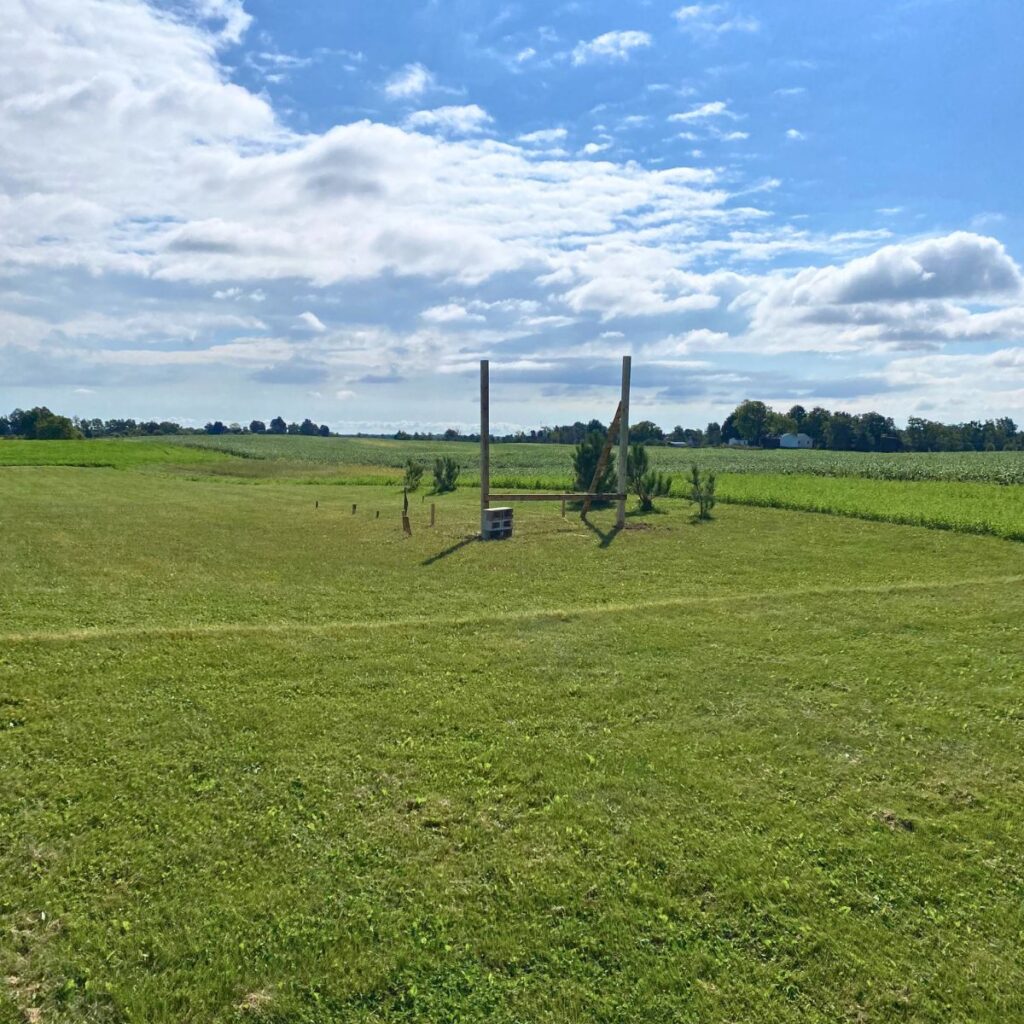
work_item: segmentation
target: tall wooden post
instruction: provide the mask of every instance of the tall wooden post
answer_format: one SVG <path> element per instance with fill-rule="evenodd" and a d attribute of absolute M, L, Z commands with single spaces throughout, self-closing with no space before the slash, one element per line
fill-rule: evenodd
<path fill-rule="evenodd" d="M 627 488 L 627 471 L 629 448 L 629 404 L 631 365 L 631 357 L 627 355 L 622 360 L 621 408 L 617 476 L 617 490 L 622 497 L 618 500 L 616 520 L 616 525 L 619 529 L 625 526 L 625 496 Z"/>
<path fill-rule="evenodd" d="M 482 540 L 487 536 L 486 511 L 489 505 L 489 361 L 485 359 L 480 361 L 480 475 L 481 497 L 480 534 Z"/>

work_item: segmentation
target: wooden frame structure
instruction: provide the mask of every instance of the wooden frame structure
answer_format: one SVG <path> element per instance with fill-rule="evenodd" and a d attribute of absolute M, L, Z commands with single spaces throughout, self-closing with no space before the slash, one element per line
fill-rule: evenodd
<path fill-rule="evenodd" d="M 616 526 L 621 529 L 625 524 L 625 513 L 629 443 L 629 403 L 631 372 L 631 356 L 624 356 L 622 360 L 621 399 L 588 491 L 563 493 L 490 493 L 489 430 L 489 360 L 480 360 L 480 420 L 481 538 L 487 537 L 487 511 L 492 502 L 543 501 L 583 501 L 581 517 L 585 519 L 593 500 L 615 500 L 617 507 Z M 611 451 L 617 439 L 618 444 L 616 493 L 595 492 L 598 482 L 605 471 Z"/>

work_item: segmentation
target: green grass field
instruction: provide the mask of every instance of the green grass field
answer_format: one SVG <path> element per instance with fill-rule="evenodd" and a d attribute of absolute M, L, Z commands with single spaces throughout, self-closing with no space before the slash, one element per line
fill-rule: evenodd
<path fill-rule="evenodd" d="M 438 526 L 427 527 L 428 499 L 412 498 L 413 537 L 402 537 L 396 487 L 344 482 L 345 467 L 374 467 L 364 448 L 319 480 L 293 461 L 233 460 L 249 474 L 224 478 L 222 465 L 138 462 L 149 442 L 111 442 L 115 468 L 0 468 L 0 968 L 0 1021 L 197 1022 L 587 1021 L 1002 1022 L 1023 1018 L 1024 777 L 1021 768 L 1024 547 L 1004 539 L 729 503 L 699 526 L 675 500 L 616 535 L 605 512 L 588 528 L 553 505 L 518 506 L 515 538 L 486 546 L 474 541 L 477 493 L 467 488 L 437 500 Z M 782 503 L 788 487 L 905 483 L 749 476 Z M 1015 488 L 984 487 L 984 503 Z"/>
<path fill-rule="evenodd" d="M 879 455 L 817 451 L 745 451 L 650 448 L 652 465 L 674 474 L 673 498 L 687 497 L 686 471 L 695 463 L 719 473 L 718 494 L 722 502 L 793 509 L 998 536 L 1018 540 L 1024 539 L 1024 489 L 1011 481 L 1024 476 L 1024 452 Z M 0 465 L 52 465 L 103 466 L 177 472 L 193 480 L 213 479 L 229 483 L 265 484 L 286 481 L 296 484 L 399 487 L 406 459 L 413 458 L 428 468 L 437 455 L 451 455 L 463 465 L 462 486 L 479 487 L 478 447 L 469 443 L 397 442 L 374 439 L 231 435 L 226 436 L 63 442 L 9 442 L 0 444 Z M 569 446 L 504 444 L 492 447 L 492 489 L 497 490 L 562 490 L 571 486 Z"/>

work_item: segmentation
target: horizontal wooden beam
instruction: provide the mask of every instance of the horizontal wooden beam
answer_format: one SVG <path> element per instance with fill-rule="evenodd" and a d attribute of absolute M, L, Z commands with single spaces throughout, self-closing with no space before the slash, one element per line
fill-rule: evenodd
<path fill-rule="evenodd" d="M 531 501 L 582 501 L 588 498 L 593 501 L 614 501 L 625 500 L 626 495 L 614 493 L 596 493 L 582 492 L 580 493 L 515 493 L 491 494 L 487 496 L 489 505 L 498 502 Z"/>

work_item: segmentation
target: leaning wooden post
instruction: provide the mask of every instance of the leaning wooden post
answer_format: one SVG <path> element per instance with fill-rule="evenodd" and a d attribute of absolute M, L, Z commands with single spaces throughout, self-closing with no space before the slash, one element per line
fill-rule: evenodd
<path fill-rule="evenodd" d="M 627 481 L 627 472 L 629 448 L 629 404 L 631 365 L 631 357 L 627 355 L 622 360 L 621 408 L 617 476 L 617 489 L 620 496 L 617 507 L 616 525 L 619 529 L 625 526 L 625 516 Z"/>
<path fill-rule="evenodd" d="M 489 361 L 485 359 L 480 361 L 480 475 L 481 497 L 480 533 L 481 539 L 486 538 L 487 532 L 486 511 L 489 505 Z"/>

